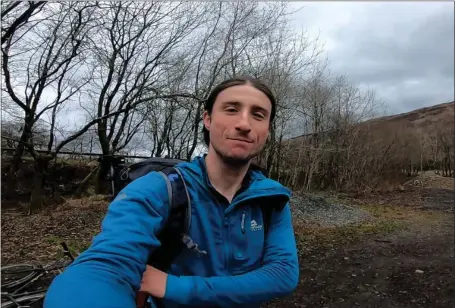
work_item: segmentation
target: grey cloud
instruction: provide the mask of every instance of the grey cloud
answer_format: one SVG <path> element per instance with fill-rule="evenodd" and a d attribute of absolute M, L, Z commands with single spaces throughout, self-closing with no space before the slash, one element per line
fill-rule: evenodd
<path fill-rule="evenodd" d="M 374 89 L 387 105 L 390 113 L 410 111 L 421 107 L 450 101 L 454 99 L 454 3 L 419 3 L 415 2 L 405 3 L 386 3 L 358 3 L 347 10 L 350 20 L 339 26 L 330 27 L 331 21 L 323 16 L 333 16 L 333 12 L 329 13 L 331 3 L 325 3 L 326 9 L 319 11 L 319 20 L 313 16 L 311 23 L 317 22 L 323 33 L 331 42 L 332 47 L 328 51 L 331 71 L 336 74 L 346 74 L 353 82 Z"/>

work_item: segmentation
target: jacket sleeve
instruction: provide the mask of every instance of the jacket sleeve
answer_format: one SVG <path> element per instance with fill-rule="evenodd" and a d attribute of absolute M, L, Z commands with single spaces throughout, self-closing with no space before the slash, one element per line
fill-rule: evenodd
<path fill-rule="evenodd" d="M 178 276 L 168 275 L 165 298 L 181 304 L 191 304 L 197 306 L 202 306 L 206 304 L 210 304 L 222 307 L 230 307 L 238 305 L 244 305 L 248 306 L 290 294 L 298 284 L 299 278 L 299 269 L 296 245 L 292 225 L 289 204 L 281 211 L 273 213 L 271 223 L 265 245 L 264 265 L 260 268 L 241 275 L 217 277 Z"/>
<path fill-rule="evenodd" d="M 167 184 L 160 174 L 153 172 L 132 182 L 120 192 L 116 198 L 109 206 L 101 227 L 101 232 L 94 238 L 90 247 L 77 257 L 75 261 L 53 280 L 45 298 L 44 308 L 80 308 L 84 307 L 99 308 L 136 308 L 135 299 L 149 255 L 159 244 L 156 234 L 164 226 L 169 214 Z"/>

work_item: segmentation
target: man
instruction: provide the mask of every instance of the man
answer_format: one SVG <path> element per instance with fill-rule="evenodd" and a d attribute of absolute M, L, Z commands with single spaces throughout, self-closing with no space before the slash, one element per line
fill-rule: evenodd
<path fill-rule="evenodd" d="M 166 307 L 257 307 L 265 301 L 290 294 L 298 284 L 299 272 L 298 261 L 289 205 L 290 191 L 281 185 L 251 168 L 251 161 L 264 147 L 275 112 L 275 100 L 270 90 L 257 80 L 249 78 L 235 78 L 223 82 L 214 89 L 207 100 L 203 116 L 204 138 L 208 146 L 208 154 L 178 165 L 188 187 L 192 209 L 190 236 L 206 254 L 185 251 L 178 257 L 168 273 L 146 265 L 148 257 L 159 244 L 156 234 L 165 225 L 168 215 L 168 198 L 166 184 L 158 173 L 152 172 L 130 183 L 109 206 L 100 234 L 95 237 L 90 248 L 83 252 L 51 285 L 45 300 L 45 308 L 77 307 L 104 308 L 135 308 L 135 294 L 140 289 L 163 301 Z M 264 223 L 259 206 L 269 206 L 277 208 L 272 213 L 269 229 L 266 236 L 262 229 Z"/>

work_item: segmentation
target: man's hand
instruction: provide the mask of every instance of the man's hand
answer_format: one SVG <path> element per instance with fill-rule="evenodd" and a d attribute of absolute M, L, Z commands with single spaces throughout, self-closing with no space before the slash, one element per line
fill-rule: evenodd
<path fill-rule="evenodd" d="M 147 265 L 144 273 L 142 278 L 140 291 L 144 291 L 157 298 L 163 298 L 165 294 L 166 290 L 167 277 L 167 273 L 161 271 L 151 266 Z"/>

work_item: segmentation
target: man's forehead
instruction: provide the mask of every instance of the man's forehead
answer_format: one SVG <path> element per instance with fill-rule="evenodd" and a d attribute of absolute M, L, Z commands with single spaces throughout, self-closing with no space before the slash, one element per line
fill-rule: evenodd
<path fill-rule="evenodd" d="M 218 95 L 217 100 L 218 101 L 223 104 L 258 104 L 263 107 L 269 106 L 271 109 L 271 102 L 267 95 L 258 89 L 252 86 L 248 85 L 240 85 L 236 86 L 233 86 L 224 90 Z"/>

